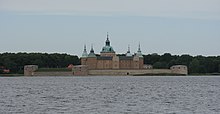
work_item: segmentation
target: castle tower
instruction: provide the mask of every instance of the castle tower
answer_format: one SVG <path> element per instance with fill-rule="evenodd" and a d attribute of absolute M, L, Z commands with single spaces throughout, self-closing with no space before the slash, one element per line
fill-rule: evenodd
<path fill-rule="evenodd" d="M 86 45 L 84 45 L 84 50 L 82 54 L 82 57 L 80 58 L 84 58 L 88 57 L 88 54 L 86 49 Z"/>
<path fill-rule="evenodd" d="M 139 42 L 139 44 L 137 54 L 137 55 L 139 58 L 139 69 L 142 69 L 144 65 L 144 59 L 143 55 L 141 51 L 141 50 L 140 46 L 141 48 L 140 44 Z"/>
<path fill-rule="evenodd" d="M 130 45 L 128 45 L 128 50 L 126 54 L 127 57 L 131 57 L 132 55 L 130 52 Z"/>
<path fill-rule="evenodd" d="M 140 42 L 139 44 L 137 54 L 138 57 L 143 58 L 142 51 L 141 53 Z"/>
<path fill-rule="evenodd" d="M 86 63 L 88 55 L 86 48 L 86 45 L 84 45 L 84 50 L 82 54 L 81 60 L 81 64 L 84 65 L 86 65 Z"/>
<path fill-rule="evenodd" d="M 93 45 L 91 45 L 91 49 L 89 54 L 88 57 L 96 57 L 95 53 L 94 52 Z"/>
<path fill-rule="evenodd" d="M 107 32 L 107 35 L 106 46 L 110 46 L 109 36 Z"/>
<path fill-rule="evenodd" d="M 97 58 L 94 52 L 93 46 L 92 44 L 91 49 L 89 55 L 88 54 L 86 65 L 88 65 L 88 69 L 96 69 L 97 63 Z"/>
<path fill-rule="evenodd" d="M 111 57 L 115 56 L 115 52 L 113 48 L 110 44 L 109 36 L 107 32 L 107 39 L 105 43 L 105 46 L 103 47 L 101 53 L 100 51 L 101 56 L 111 56 Z"/>

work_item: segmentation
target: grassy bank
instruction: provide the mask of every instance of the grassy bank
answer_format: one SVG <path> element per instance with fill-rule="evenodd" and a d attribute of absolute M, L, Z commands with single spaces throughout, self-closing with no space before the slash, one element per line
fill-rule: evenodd
<path fill-rule="evenodd" d="M 35 72 L 60 72 L 73 71 L 71 69 L 63 68 L 40 68 Z"/>
<path fill-rule="evenodd" d="M 191 76 L 220 76 L 220 73 L 194 73 L 192 74 L 188 74 Z"/>
<path fill-rule="evenodd" d="M 135 76 L 186 76 L 188 75 L 180 74 L 176 74 L 166 73 L 154 74 L 148 73 L 150 74 L 142 74 L 132 75 Z"/>
<path fill-rule="evenodd" d="M 23 74 L 0 74 L 0 77 L 11 77 L 24 76 Z"/>

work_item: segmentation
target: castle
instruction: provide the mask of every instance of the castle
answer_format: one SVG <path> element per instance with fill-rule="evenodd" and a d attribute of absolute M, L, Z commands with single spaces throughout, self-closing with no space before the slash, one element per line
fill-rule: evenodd
<path fill-rule="evenodd" d="M 94 52 L 93 46 L 91 46 L 91 50 L 90 50 L 89 54 L 87 53 L 86 46 L 84 46 L 84 50 L 81 59 L 81 65 L 75 66 L 74 65 L 73 71 L 73 75 L 79 76 L 86 75 L 150 75 L 159 74 L 183 75 L 187 75 L 188 73 L 187 66 L 181 65 L 172 66 L 170 69 L 153 69 L 151 65 L 144 65 L 144 58 L 141 51 L 140 44 L 139 44 L 137 52 L 133 56 L 130 51 L 130 47 L 128 45 L 128 50 L 126 54 L 121 56 L 117 55 L 116 54 L 111 44 L 109 39 L 109 35 L 107 33 L 107 38 L 105 42 L 105 46 L 101 49 L 100 55 L 96 55 Z"/>
<path fill-rule="evenodd" d="M 27 76 L 73 76 L 71 75 L 78 76 L 96 75 L 105 76 L 123 76 L 130 75 L 132 76 L 139 75 L 186 75 L 188 74 L 188 70 L 187 66 L 183 65 L 175 65 L 170 67 L 170 69 L 153 69 L 152 65 L 144 65 L 144 58 L 141 51 L 140 44 L 139 44 L 137 52 L 133 56 L 130 51 L 130 46 L 128 46 L 128 50 L 126 54 L 122 55 L 117 55 L 114 50 L 112 46 L 110 44 L 109 36 L 107 33 L 107 38 L 105 42 L 105 46 L 101 49 L 100 55 L 94 53 L 94 50 L 92 45 L 89 55 L 87 52 L 86 47 L 87 46 L 84 46 L 84 50 L 81 59 L 81 65 L 73 66 L 72 71 L 52 71 L 38 72 L 38 66 L 36 65 L 25 65 L 24 68 L 24 75 Z"/>
<path fill-rule="evenodd" d="M 100 53 L 100 56 L 96 56 L 96 55 L 94 52 L 94 50 L 92 46 L 89 54 L 87 54 L 86 47 L 87 46 L 84 46 L 84 50 L 81 59 L 81 64 L 83 65 L 87 65 L 88 67 L 88 69 L 98 69 L 102 70 L 109 69 L 142 69 L 144 64 L 143 56 L 141 52 L 140 45 L 139 43 L 139 47 L 137 53 L 134 55 L 133 56 L 130 52 L 130 47 L 128 47 L 128 50 L 125 56 L 117 56 L 113 48 L 110 44 L 110 42 L 108 34 L 107 35 L 107 41 L 106 39 L 105 45 L 102 49 Z"/>

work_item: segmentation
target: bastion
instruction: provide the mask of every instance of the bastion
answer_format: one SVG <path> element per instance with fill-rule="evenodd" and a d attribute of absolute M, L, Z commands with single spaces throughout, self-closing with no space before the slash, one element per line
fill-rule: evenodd
<path fill-rule="evenodd" d="M 90 75 L 95 76 L 93 75 L 108 76 L 124 76 L 131 75 L 129 76 L 148 75 L 187 75 L 188 71 L 187 66 L 183 65 L 175 65 L 171 67 L 169 68 L 171 69 L 153 69 L 153 65 L 145 65 L 144 62 L 144 58 L 142 54 L 141 49 L 140 42 L 136 53 L 132 54 L 131 54 L 130 50 L 130 46 L 128 46 L 128 49 L 126 53 L 121 56 L 117 55 L 113 48 L 110 44 L 109 36 L 107 33 L 107 38 L 105 42 L 105 44 L 101 50 L 100 54 L 95 54 L 95 52 L 92 45 L 89 55 L 87 52 L 86 45 L 84 45 L 84 49 L 81 58 L 81 65 L 74 66 L 71 73 L 71 71 L 59 72 L 61 71 L 45 72 L 37 72 L 38 66 L 36 65 L 28 65 L 24 67 L 24 75 L 27 76 L 39 76 L 43 75 L 48 76 L 86 76 Z"/>

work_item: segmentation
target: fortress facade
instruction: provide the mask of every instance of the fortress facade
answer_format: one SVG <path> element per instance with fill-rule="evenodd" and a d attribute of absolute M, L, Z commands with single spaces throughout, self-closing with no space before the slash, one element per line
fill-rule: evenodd
<path fill-rule="evenodd" d="M 113 48 L 110 44 L 110 41 L 108 35 L 107 36 L 107 40 L 105 41 L 105 45 L 102 49 L 100 53 L 100 56 L 96 56 L 96 55 L 94 52 L 94 50 L 92 46 L 89 54 L 87 54 L 86 47 L 87 46 L 84 46 L 84 50 L 81 59 L 81 64 L 84 65 L 88 66 L 88 69 L 91 70 L 95 70 L 120 69 L 143 69 L 144 63 L 143 56 L 141 52 L 140 45 L 139 43 L 139 47 L 137 53 L 133 55 L 130 52 L 130 47 L 128 47 L 128 50 L 125 56 L 117 56 Z"/>
<path fill-rule="evenodd" d="M 100 55 L 95 54 L 94 52 L 93 45 L 90 50 L 89 54 L 87 53 L 86 46 L 84 46 L 84 50 L 82 54 L 81 61 L 81 65 L 75 66 L 73 68 L 73 75 L 79 76 L 86 75 L 137 75 L 168 75 L 187 75 L 188 73 L 187 66 L 181 65 L 177 65 L 173 66 L 169 69 L 154 69 L 153 70 L 152 65 L 144 65 L 144 58 L 142 54 L 140 45 L 139 43 L 138 49 L 136 53 L 132 55 L 130 51 L 130 47 L 128 45 L 128 49 L 126 54 L 118 56 L 111 45 L 109 38 L 109 36 L 107 33 L 107 38 L 104 46 L 101 50 Z"/>
<path fill-rule="evenodd" d="M 132 75 L 130 76 L 141 75 L 151 75 L 149 76 L 156 75 L 187 75 L 188 71 L 187 66 L 183 65 L 175 65 L 170 67 L 170 69 L 153 69 L 152 65 L 144 65 L 144 58 L 141 51 L 140 45 L 139 43 L 138 49 L 136 53 L 132 55 L 130 52 L 130 47 L 128 47 L 128 50 L 126 54 L 120 55 L 120 56 L 116 54 L 113 48 L 110 44 L 110 42 L 108 34 L 107 33 L 107 38 L 104 46 L 101 50 L 100 55 L 94 53 L 93 45 L 90 50 L 89 54 L 87 53 L 86 46 L 84 46 L 84 50 L 81 59 L 81 65 L 74 66 L 71 71 L 49 71 L 39 72 L 38 70 L 38 66 L 36 65 L 28 65 L 24 66 L 24 75 L 27 76 L 73 76 L 71 75 L 78 76 L 96 75 L 105 76 L 112 76 L 116 75 L 121 76 Z"/>

